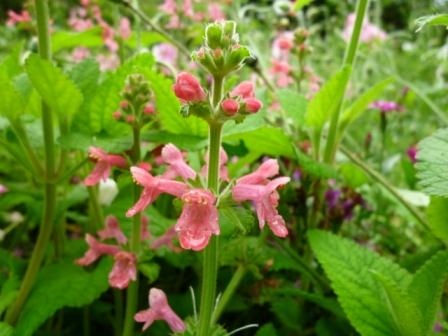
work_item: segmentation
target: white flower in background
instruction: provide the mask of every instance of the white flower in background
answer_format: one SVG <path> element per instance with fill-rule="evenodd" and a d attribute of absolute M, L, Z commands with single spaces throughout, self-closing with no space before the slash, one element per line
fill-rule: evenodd
<path fill-rule="evenodd" d="M 118 194 L 118 189 L 117 185 L 115 181 L 109 178 L 108 179 L 104 181 L 102 180 L 99 184 L 99 201 L 101 205 L 109 206 Z"/>

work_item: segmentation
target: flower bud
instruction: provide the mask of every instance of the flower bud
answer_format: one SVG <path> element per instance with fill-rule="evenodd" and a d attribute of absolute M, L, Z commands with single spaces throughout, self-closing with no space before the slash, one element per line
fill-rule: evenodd
<path fill-rule="evenodd" d="M 119 104 L 120 108 L 125 109 L 129 107 L 129 102 L 125 100 L 122 101 L 121 100 Z"/>
<path fill-rule="evenodd" d="M 121 119 L 122 115 L 122 113 L 118 110 L 114 112 L 113 111 L 113 115 L 112 113 L 114 119 L 118 121 L 119 120 Z"/>
<path fill-rule="evenodd" d="M 243 81 L 232 90 L 230 94 L 231 97 L 238 97 L 245 98 L 254 97 L 254 86 L 253 82 L 249 81 Z"/>
<path fill-rule="evenodd" d="M 178 98 L 186 102 L 196 102 L 205 101 L 206 97 L 206 93 L 201 86 L 197 78 L 190 74 L 185 72 L 181 72 L 176 78 L 176 82 L 173 86 L 173 90 Z"/>
<path fill-rule="evenodd" d="M 214 24 L 210 24 L 206 27 L 205 36 L 205 43 L 209 48 L 214 49 L 220 47 L 221 45 L 222 36 L 223 34 L 221 25 L 218 23 L 212 23 Z"/>
<path fill-rule="evenodd" d="M 130 115 L 126 116 L 126 122 L 130 124 L 133 124 L 134 123 L 136 119 L 134 115 Z"/>
<path fill-rule="evenodd" d="M 262 107 L 262 102 L 255 98 L 251 97 L 244 99 L 245 107 L 245 111 L 249 113 L 255 113 L 259 111 Z"/>
<path fill-rule="evenodd" d="M 244 46 L 238 46 L 240 45 L 233 47 L 227 59 L 227 66 L 230 70 L 234 70 L 238 69 L 247 58 L 251 56 L 251 54 L 248 48 Z"/>
<path fill-rule="evenodd" d="M 222 109 L 226 115 L 231 116 L 235 115 L 238 112 L 239 108 L 239 103 L 234 99 L 229 98 L 224 100 L 223 100 L 221 104 Z"/>
<path fill-rule="evenodd" d="M 149 103 L 144 107 L 143 113 L 146 115 L 151 115 L 155 113 L 155 109 L 154 105 L 155 104 Z"/>

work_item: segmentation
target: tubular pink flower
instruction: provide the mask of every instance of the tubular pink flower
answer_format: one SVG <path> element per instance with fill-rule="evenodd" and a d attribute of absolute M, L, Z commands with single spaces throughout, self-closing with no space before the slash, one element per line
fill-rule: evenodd
<path fill-rule="evenodd" d="M 185 249 L 191 249 L 195 251 L 199 251 L 206 247 L 212 234 L 218 235 L 221 232 L 218 224 L 218 212 L 215 203 L 215 197 L 210 191 L 202 189 L 194 189 L 185 193 L 182 197 L 182 199 L 185 204 L 181 215 L 174 229 L 178 232 L 181 246 Z"/>
<path fill-rule="evenodd" d="M 259 111 L 262 107 L 263 106 L 262 102 L 255 98 L 247 98 L 245 99 L 244 100 L 245 108 L 246 112 L 251 113 L 255 113 Z"/>
<path fill-rule="evenodd" d="M 32 19 L 31 16 L 27 10 L 25 10 L 21 11 L 23 12 L 17 13 L 12 10 L 7 11 L 8 17 L 7 23 L 6 21 L 7 26 L 13 26 L 18 23 L 26 23 L 31 22 Z"/>
<path fill-rule="evenodd" d="M 119 31 L 120 37 L 124 40 L 129 39 L 131 36 L 132 35 L 131 24 L 128 18 L 124 17 L 120 19 Z"/>
<path fill-rule="evenodd" d="M 259 166 L 256 171 L 242 177 L 237 180 L 237 184 L 265 184 L 270 183 L 268 179 L 274 176 L 279 174 L 279 166 L 277 160 L 273 159 L 268 159 Z"/>
<path fill-rule="evenodd" d="M 173 90 L 176 96 L 183 101 L 188 102 L 196 102 L 205 101 L 206 97 L 206 94 L 197 78 L 190 74 L 185 72 L 180 72 L 176 78 L 176 82 L 173 86 Z"/>
<path fill-rule="evenodd" d="M 222 101 L 221 106 L 224 113 L 229 116 L 233 116 L 234 115 L 238 112 L 239 108 L 239 104 L 235 99 L 229 98 Z"/>
<path fill-rule="evenodd" d="M 185 331 L 185 324 L 172 309 L 169 305 L 165 293 L 161 290 L 156 288 L 152 288 L 149 293 L 149 307 L 151 308 L 138 312 L 134 317 L 135 321 L 142 323 L 144 323 L 143 330 L 144 331 L 149 327 L 150 327 L 155 320 L 164 320 L 168 324 L 172 331 L 176 333 Z"/>
<path fill-rule="evenodd" d="M 184 183 L 170 180 L 155 176 L 152 175 L 143 169 L 133 166 L 131 169 L 131 173 L 135 182 L 144 187 L 143 191 L 140 198 L 134 206 L 126 212 L 126 217 L 132 217 L 137 213 L 142 211 L 157 198 L 160 194 L 165 193 L 180 197 L 188 190 L 188 186 Z"/>
<path fill-rule="evenodd" d="M 89 156 L 96 161 L 96 165 L 94 169 L 89 176 L 85 177 L 84 183 L 86 186 L 90 186 L 95 185 L 101 180 L 105 181 L 109 177 L 112 167 L 116 166 L 122 168 L 126 167 L 127 162 L 124 158 L 118 155 L 114 155 L 108 154 L 100 148 L 96 147 L 89 147 Z"/>
<path fill-rule="evenodd" d="M 136 263 L 136 259 L 135 255 L 129 252 L 124 251 L 120 251 L 114 255 L 115 261 L 112 269 L 109 275 L 109 282 L 110 286 L 115 288 L 122 289 L 127 288 L 130 281 L 135 281 L 137 274 Z"/>
<path fill-rule="evenodd" d="M 127 242 L 127 238 L 122 231 L 119 225 L 118 219 L 114 216 L 110 215 L 106 217 L 105 224 L 105 228 L 97 232 L 98 236 L 103 240 L 111 238 L 116 239 L 116 241 L 120 244 L 126 244 Z"/>
<path fill-rule="evenodd" d="M 181 177 L 185 179 L 193 179 L 196 177 L 196 173 L 185 161 L 181 151 L 174 145 L 170 143 L 164 146 L 161 153 L 162 158 L 165 163 L 169 164 L 176 174 L 176 175 Z"/>
<path fill-rule="evenodd" d="M 230 96 L 233 97 L 238 97 L 245 98 L 254 97 L 254 86 L 253 82 L 249 81 L 243 81 L 238 85 L 230 92 Z"/>
<path fill-rule="evenodd" d="M 93 263 L 103 255 L 114 255 L 120 251 L 119 247 L 98 242 L 92 235 L 86 233 L 85 239 L 89 247 L 84 256 L 76 260 L 75 263 L 82 266 L 86 266 Z"/>

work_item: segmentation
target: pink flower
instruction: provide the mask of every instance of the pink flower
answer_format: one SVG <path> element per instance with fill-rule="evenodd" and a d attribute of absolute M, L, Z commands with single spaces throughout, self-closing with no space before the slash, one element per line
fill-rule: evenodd
<path fill-rule="evenodd" d="M 183 0 L 183 14 L 187 16 L 188 17 L 193 18 L 194 16 L 194 14 L 192 0 Z"/>
<path fill-rule="evenodd" d="M 8 192 L 9 190 L 7 187 L 1 184 L 0 185 L 0 194 L 2 194 Z"/>
<path fill-rule="evenodd" d="M 125 17 L 124 17 L 120 19 L 119 31 L 120 37 L 124 40 L 128 39 L 130 38 L 132 33 L 131 26 L 129 19 Z"/>
<path fill-rule="evenodd" d="M 74 49 L 71 55 L 71 58 L 73 62 L 78 63 L 87 58 L 90 57 L 91 54 L 89 49 L 87 48 L 82 47 L 78 47 Z"/>
<path fill-rule="evenodd" d="M 164 245 L 165 245 L 170 249 L 175 252 L 179 252 L 182 250 L 173 244 L 173 239 L 177 237 L 176 236 L 175 226 L 173 225 L 162 235 L 156 239 L 152 242 L 150 247 L 155 250 L 159 248 Z"/>
<path fill-rule="evenodd" d="M 116 166 L 122 168 L 126 167 L 127 162 L 124 158 L 118 155 L 114 155 L 108 154 L 100 148 L 91 146 L 89 149 L 89 156 L 96 161 L 96 165 L 93 171 L 85 178 L 84 183 L 87 186 L 92 186 L 97 184 L 101 180 L 105 181 L 109 177 L 112 167 Z"/>
<path fill-rule="evenodd" d="M 177 29 L 181 27 L 180 20 L 179 16 L 177 15 L 172 15 L 169 22 L 166 26 L 167 29 Z"/>
<path fill-rule="evenodd" d="M 220 151 L 220 156 L 219 167 L 220 174 L 219 178 L 225 181 L 229 181 L 228 170 L 226 166 L 226 164 L 228 161 L 228 157 L 224 149 L 221 146 Z M 209 156 L 208 151 L 205 156 L 205 164 L 202 168 L 201 171 L 201 175 L 206 176 L 207 176 L 208 172 Z"/>
<path fill-rule="evenodd" d="M 239 108 L 239 104 L 235 99 L 229 98 L 224 100 L 223 100 L 221 104 L 222 109 L 226 115 L 231 116 L 235 115 L 238 112 Z"/>
<path fill-rule="evenodd" d="M 221 232 L 218 224 L 218 212 L 215 203 L 215 197 L 210 191 L 202 189 L 193 189 L 182 195 L 182 199 L 185 204 L 181 215 L 174 229 L 178 232 L 181 246 L 185 249 L 191 249 L 197 251 L 201 250 L 206 247 L 212 234 L 218 235 Z"/>
<path fill-rule="evenodd" d="M 32 19 L 28 11 L 27 10 L 23 10 L 21 13 L 17 13 L 12 10 L 7 11 L 8 17 L 7 23 L 6 21 L 7 26 L 13 26 L 18 23 L 26 23 L 31 22 Z"/>
<path fill-rule="evenodd" d="M 220 21 L 225 20 L 225 16 L 222 10 L 219 5 L 220 4 L 214 3 L 213 2 L 208 4 L 208 14 L 211 20 L 214 21 Z"/>
<path fill-rule="evenodd" d="M 89 247 L 84 256 L 76 260 L 75 263 L 82 266 L 86 266 L 93 263 L 103 255 L 114 255 L 120 251 L 119 247 L 98 242 L 92 235 L 86 233 L 85 239 Z"/>
<path fill-rule="evenodd" d="M 404 108 L 396 102 L 392 101 L 379 100 L 371 103 L 370 106 L 371 108 L 375 108 L 379 110 L 384 113 L 396 111 L 400 112 L 404 110 Z"/>
<path fill-rule="evenodd" d="M 378 27 L 372 24 L 366 19 L 365 19 L 362 25 L 361 33 L 360 37 L 360 41 L 366 43 L 370 43 L 376 40 L 379 41 L 386 40 L 387 34 Z M 346 21 L 344 30 L 342 34 L 343 38 L 346 42 L 349 42 L 353 31 L 356 18 L 356 15 L 353 13 L 348 16 Z"/>
<path fill-rule="evenodd" d="M 135 182 L 144 187 L 143 191 L 137 203 L 132 208 L 127 211 L 126 216 L 129 217 L 133 216 L 137 213 L 142 211 L 158 197 L 162 193 L 167 193 L 175 196 L 180 197 L 188 190 L 188 186 L 182 182 L 174 181 L 155 176 L 152 175 L 143 169 L 133 166 L 135 167 L 131 167 L 131 173 Z"/>
<path fill-rule="evenodd" d="M 177 48 L 168 43 L 161 43 L 152 48 L 153 52 L 153 53 L 156 60 L 158 61 L 167 63 L 171 65 L 175 65 L 177 60 L 178 54 Z"/>
<path fill-rule="evenodd" d="M 118 51 L 119 47 L 119 46 L 116 40 L 114 39 L 115 35 L 115 31 L 106 23 L 105 23 L 101 25 L 103 31 L 102 32 L 102 38 L 105 45 L 109 50 L 110 52 L 114 53 Z"/>
<path fill-rule="evenodd" d="M 249 81 L 243 81 L 238 85 L 230 92 L 230 96 L 233 97 L 238 97 L 245 98 L 254 97 L 254 86 L 253 82 Z"/>
<path fill-rule="evenodd" d="M 176 14 L 177 7 L 176 5 L 176 1 L 174 0 L 165 0 L 163 4 L 163 5 L 160 6 L 159 9 L 167 14 L 174 15 Z"/>
<path fill-rule="evenodd" d="M 98 236 L 103 240 L 105 240 L 111 238 L 116 239 L 116 241 L 120 244 L 126 244 L 127 242 L 127 238 L 124 234 L 120 228 L 119 223 L 116 217 L 111 215 L 110 215 L 106 217 L 105 224 L 105 228 L 97 232 Z"/>
<path fill-rule="evenodd" d="M 162 150 L 161 155 L 165 163 L 169 164 L 172 169 L 176 174 L 176 175 L 181 177 L 185 179 L 193 179 L 196 177 L 196 173 L 184 160 L 182 153 L 175 145 L 171 144 L 166 144 Z"/>
<path fill-rule="evenodd" d="M 93 23 L 91 19 L 87 18 L 85 18 L 87 14 L 85 8 L 75 8 L 77 9 L 72 9 L 70 12 L 70 16 L 68 20 L 68 23 L 71 28 L 75 31 L 80 32 L 84 31 L 93 27 Z"/>
<path fill-rule="evenodd" d="M 143 330 L 144 331 L 156 320 L 162 320 L 166 321 L 173 332 L 184 332 L 186 327 L 184 323 L 176 314 L 169 305 L 165 293 L 161 290 L 156 288 L 152 288 L 149 293 L 149 304 L 150 308 L 139 312 L 134 316 L 135 321 L 139 322 L 144 323 Z"/>
<path fill-rule="evenodd" d="M 271 159 L 262 164 L 254 173 L 244 176 L 238 180 L 232 191 L 233 197 L 235 201 L 240 202 L 249 200 L 253 202 L 255 206 L 259 223 L 260 229 L 263 228 L 266 222 L 275 235 L 279 237 L 286 237 L 288 234 L 284 219 L 278 213 L 277 209 L 279 197 L 277 189 L 290 181 L 290 177 L 280 177 L 270 181 L 268 178 L 278 174 L 278 165 L 276 161 Z"/>
<path fill-rule="evenodd" d="M 98 54 L 96 58 L 100 66 L 100 71 L 112 70 L 118 67 L 120 63 L 120 61 L 118 55 L 114 54 L 104 55 L 106 54 Z"/>
<path fill-rule="evenodd" d="M 413 145 L 408 148 L 406 152 L 409 159 L 412 163 L 412 164 L 416 164 L 417 160 L 417 156 L 418 150 L 417 146 Z"/>
<path fill-rule="evenodd" d="M 129 252 L 124 251 L 120 251 L 114 255 L 115 262 L 112 269 L 109 275 L 109 282 L 110 286 L 119 289 L 123 289 L 128 287 L 130 281 L 135 281 L 137 276 L 136 261 L 135 255 Z"/>
<path fill-rule="evenodd" d="M 143 113 L 146 115 L 151 115 L 155 113 L 155 107 L 153 103 L 148 103 L 144 108 Z"/>
<path fill-rule="evenodd" d="M 177 75 L 176 82 L 173 86 L 174 91 L 176 96 L 182 101 L 189 102 L 196 102 L 205 101 L 206 97 L 206 93 L 201 86 L 197 78 L 190 74 L 185 72 L 181 72 L 181 73 Z"/>
<path fill-rule="evenodd" d="M 245 108 L 246 112 L 251 113 L 255 113 L 259 111 L 262 107 L 263 106 L 262 102 L 255 98 L 247 98 L 245 99 L 244 100 Z"/>
<path fill-rule="evenodd" d="M 151 237 L 150 233 L 148 229 L 149 219 L 147 216 L 142 216 L 141 221 L 141 228 L 140 239 L 143 240 L 147 240 L 151 238 Z"/>

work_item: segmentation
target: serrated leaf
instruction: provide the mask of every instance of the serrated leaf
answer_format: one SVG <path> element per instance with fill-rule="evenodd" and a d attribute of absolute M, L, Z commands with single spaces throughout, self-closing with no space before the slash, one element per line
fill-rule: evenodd
<path fill-rule="evenodd" d="M 444 240 L 448 240 L 448 199 L 440 197 L 431 197 L 430 203 L 427 209 L 427 222 L 433 234 L 437 237 Z"/>
<path fill-rule="evenodd" d="M 425 16 L 421 17 L 416 20 L 417 29 L 416 30 L 417 32 L 424 28 L 426 26 L 443 25 L 448 27 L 448 14 L 436 14 L 438 15 L 433 15 Z"/>
<path fill-rule="evenodd" d="M 407 336 L 423 336 L 422 325 L 422 316 L 416 304 L 412 301 L 411 297 L 394 283 L 394 281 L 379 273 L 373 271 L 373 275 L 383 291 L 384 302 L 385 302 L 390 315 L 394 323 L 394 326 L 396 330 L 396 335 Z"/>
<path fill-rule="evenodd" d="M 307 125 L 317 130 L 321 130 L 324 127 L 325 123 L 329 121 L 334 113 L 341 99 L 350 76 L 351 72 L 351 68 L 346 66 L 339 71 L 326 82 L 321 89 L 308 104 L 305 119 Z"/>
<path fill-rule="evenodd" d="M 407 290 L 410 296 L 421 310 L 422 316 L 422 329 L 425 335 L 430 333 L 433 327 L 436 317 L 437 309 L 448 274 L 448 251 L 440 251 L 433 256 L 415 273 Z"/>
<path fill-rule="evenodd" d="M 28 76 L 34 87 L 48 106 L 59 116 L 65 118 L 71 118 L 76 112 L 81 104 L 83 98 L 81 92 L 71 80 L 58 68 L 46 60 L 41 59 L 38 55 L 32 54 L 27 58 L 26 65 L 26 69 Z"/>
<path fill-rule="evenodd" d="M 391 84 L 395 80 L 392 78 L 388 78 L 384 80 L 377 83 L 366 91 L 347 108 L 343 113 L 340 120 L 339 127 L 341 132 L 345 130 L 349 125 L 359 118 L 364 111 L 368 108 L 369 104 L 380 96 L 387 86 Z"/>
<path fill-rule="evenodd" d="M 422 191 L 432 196 L 442 196 L 447 197 L 448 195 L 448 129 L 440 129 L 430 136 L 421 141 L 418 146 L 417 162 L 416 167 L 418 179 L 419 178 Z"/>
<path fill-rule="evenodd" d="M 324 231 L 316 230 L 311 230 L 308 234 L 310 244 L 313 251 L 332 283 L 333 288 L 344 311 L 355 329 L 364 336 L 396 336 L 395 328 L 389 314 L 385 310 L 383 298 L 376 282 L 371 271 L 386 275 L 400 287 L 407 288 L 413 277 L 406 271 L 393 262 L 357 245 L 353 242 Z"/>
<path fill-rule="evenodd" d="M 299 94 L 295 91 L 290 89 L 282 89 L 277 92 L 277 96 L 279 101 L 282 108 L 286 113 L 286 116 L 292 119 L 294 126 L 298 127 L 303 125 L 304 123 L 307 106 L 307 101 L 305 97 Z"/>

